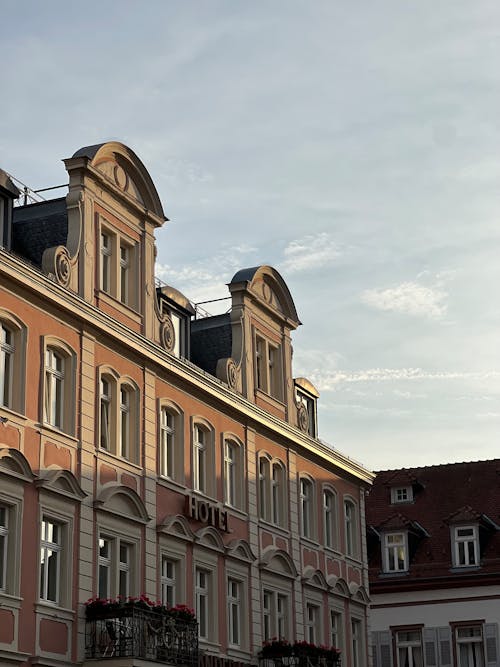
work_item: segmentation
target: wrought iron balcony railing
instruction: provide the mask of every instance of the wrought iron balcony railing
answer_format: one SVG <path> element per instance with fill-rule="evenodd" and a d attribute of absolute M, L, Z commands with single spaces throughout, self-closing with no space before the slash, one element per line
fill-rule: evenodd
<path fill-rule="evenodd" d="M 259 656 L 259 667 L 341 667 L 341 659 L 340 654 L 327 656 L 302 653 L 295 653 L 281 654 L 278 652 L 274 655 L 269 655 L 263 656 L 261 652 Z"/>
<path fill-rule="evenodd" d="M 198 642 L 198 623 L 168 617 L 149 609 L 143 609 L 132 606 L 101 613 L 86 619 L 85 640 L 85 659 L 102 659 L 120 657 L 134 657 L 182 666 L 197 667 L 199 651 Z"/>

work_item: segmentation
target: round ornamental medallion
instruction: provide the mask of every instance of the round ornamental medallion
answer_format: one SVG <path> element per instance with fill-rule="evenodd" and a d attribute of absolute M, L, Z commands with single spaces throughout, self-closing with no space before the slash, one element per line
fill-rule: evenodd
<path fill-rule="evenodd" d="M 228 383 L 231 389 L 235 389 L 237 382 L 237 369 L 236 364 L 233 359 L 229 359 L 227 367 L 227 373 Z"/>
<path fill-rule="evenodd" d="M 171 318 L 168 316 L 166 316 L 161 329 L 161 336 L 162 344 L 165 349 L 170 352 L 174 349 L 175 343 L 175 332 L 173 324 Z"/>
<path fill-rule="evenodd" d="M 56 252 L 54 259 L 54 272 L 57 282 L 66 288 L 69 284 L 71 275 L 71 267 L 69 255 L 67 249 L 64 247 L 60 247 Z"/>
<path fill-rule="evenodd" d="M 298 411 L 298 421 L 299 427 L 302 431 L 307 433 L 309 425 L 308 422 L 308 415 L 306 407 L 302 403 L 299 404 L 297 409 Z"/>
<path fill-rule="evenodd" d="M 113 173 L 115 182 L 117 186 L 121 189 L 125 191 L 128 189 L 128 176 L 122 167 L 118 165 L 115 165 Z"/>

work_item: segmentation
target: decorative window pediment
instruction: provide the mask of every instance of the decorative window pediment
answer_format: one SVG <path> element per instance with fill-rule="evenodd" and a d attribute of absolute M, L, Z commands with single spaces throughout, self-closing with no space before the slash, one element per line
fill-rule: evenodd
<path fill-rule="evenodd" d="M 219 533 L 215 528 L 211 527 L 205 527 L 196 532 L 195 538 L 200 546 L 204 546 L 210 549 L 222 552 L 224 552 L 225 548 L 223 541 Z"/>
<path fill-rule="evenodd" d="M 227 556 L 244 561 L 250 563 L 254 562 L 256 558 L 251 549 L 250 546 L 246 540 L 233 540 L 227 547 Z"/>
<path fill-rule="evenodd" d="M 296 578 L 298 574 L 294 563 L 289 554 L 282 550 L 271 547 L 264 552 L 262 559 L 259 565 L 262 568 L 287 577 Z"/>
<path fill-rule="evenodd" d="M 329 588 L 329 586 L 324 575 L 321 571 L 310 566 L 304 569 L 302 580 L 304 584 L 318 588 L 323 589 Z"/>
<path fill-rule="evenodd" d="M 23 454 L 18 450 L 10 448 L 2 448 L 0 451 L 0 472 L 10 476 L 16 477 L 28 482 L 34 481 L 35 477 L 32 471 L 29 463 Z"/>
<path fill-rule="evenodd" d="M 187 520 L 183 515 L 173 515 L 165 517 L 162 523 L 157 525 L 157 532 L 159 532 L 180 539 L 187 541 L 194 541 L 195 535 L 191 529 Z"/>
<path fill-rule="evenodd" d="M 136 492 L 128 487 L 120 485 L 112 484 L 103 489 L 94 503 L 94 507 L 102 511 L 109 512 L 123 518 L 146 524 L 151 520 L 145 506 L 142 500 Z"/>
<path fill-rule="evenodd" d="M 62 495 L 79 502 L 87 495 L 82 489 L 76 478 L 71 471 L 58 468 L 50 468 L 42 471 L 34 484 L 38 487 Z"/>
<path fill-rule="evenodd" d="M 350 597 L 350 590 L 348 585 L 346 581 L 341 576 L 336 581 L 333 587 L 333 592 L 334 592 L 344 597 Z"/>
<path fill-rule="evenodd" d="M 369 604 L 370 600 L 365 588 L 361 585 L 356 584 L 355 582 L 351 582 L 349 588 L 351 595 L 354 600 L 363 604 Z"/>

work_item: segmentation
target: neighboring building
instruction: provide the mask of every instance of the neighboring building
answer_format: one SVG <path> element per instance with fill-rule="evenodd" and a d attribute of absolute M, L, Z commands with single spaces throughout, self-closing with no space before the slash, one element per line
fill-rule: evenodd
<path fill-rule="evenodd" d="M 229 284 L 231 308 L 227 315 L 197 319 L 192 304 L 173 287 L 159 286 L 154 280 L 155 232 L 166 220 L 155 188 L 145 167 L 129 148 L 114 142 L 81 149 L 64 162 L 70 177 L 67 197 L 13 208 L 18 192 L 4 172 L 0 172 L 0 435 L 0 665 L 59 667 L 90 662 L 89 657 L 113 660 L 128 652 L 145 657 L 145 643 L 159 660 L 169 661 L 160 626 L 148 621 L 130 641 L 131 615 L 116 623 L 109 618 L 86 634 L 85 600 L 145 595 L 172 605 L 183 603 L 196 608 L 203 654 L 253 664 L 264 639 L 278 636 L 340 646 L 345 666 L 364 667 L 367 663 L 367 571 L 364 521 L 365 495 L 374 475 L 317 438 L 316 407 L 318 392 L 305 378 L 293 379 L 291 333 L 300 323 L 290 292 L 278 272 L 266 265 L 237 272 Z M 139 664 L 121 657 L 119 665 Z"/>
<path fill-rule="evenodd" d="M 370 586 L 373 665 L 377 667 L 496 667 L 500 664 L 499 640 L 500 602 L 500 459 L 495 460 L 453 464 L 379 472 L 367 500 L 367 536 Z"/>

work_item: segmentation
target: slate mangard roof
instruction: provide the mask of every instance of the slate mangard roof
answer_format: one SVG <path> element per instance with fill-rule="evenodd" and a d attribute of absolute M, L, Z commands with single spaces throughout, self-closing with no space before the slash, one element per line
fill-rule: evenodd
<path fill-rule="evenodd" d="M 231 357 L 232 345 L 232 334 L 230 318 L 230 314 L 224 314 L 191 321 L 191 361 L 198 366 L 207 372 L 215 376 L 216 372 L 217 360 Z"/>
<path fill-rule="evenodd" d="M 19 207 L 13 208 L 12 241 L 12 251 L 27 259 L 38 267 L 42 266 L 42 258 L 44 250 L 48 248 L 61 245 L 65 246 L 67 242 L 68 228 L 68 220 L 66 204 L 66 197 L 60 198 Z"/>
<path fill-rule="evenodd" d="M 500 459 L 452 464 L 378 472 L 366 502 L 366 516 L 370 588 L 373 593 L 441 587 L 500 584 Z M 452 527 L 460 525 L 479 526 L 480 566 L 466 567 L 454 567 L 452 559 Z M 403 573 L 384 573 L 382 566 L 383 533 L 389 530 L 408 530 L 409 570 Z M 414 502 L 391 503 L 391 487 L 413 486 Z"/>

